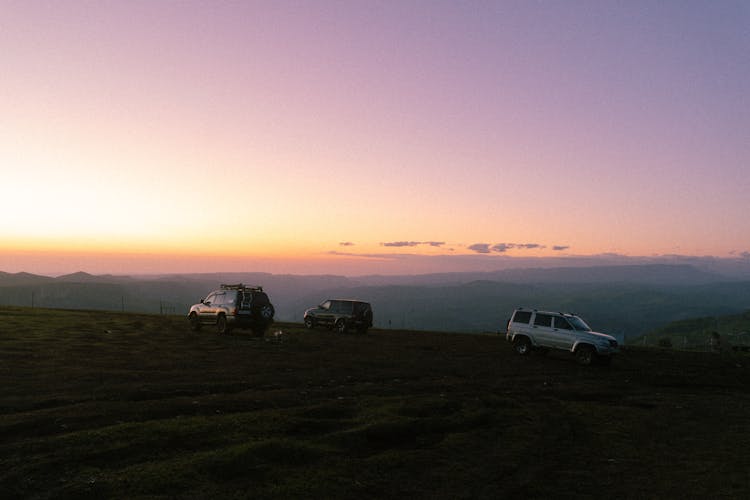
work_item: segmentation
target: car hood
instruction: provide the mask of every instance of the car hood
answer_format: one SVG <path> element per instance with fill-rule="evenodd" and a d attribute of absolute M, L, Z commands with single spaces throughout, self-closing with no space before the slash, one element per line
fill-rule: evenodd
<path fill-rule="evenodd" d="M 598 339 L 603 340 L 611 340 L 616 341 L 616 338 L 611 335 L 606 334 L 598 332 L 590 331 L 586 332 L 584 332 L 595 337 Z"/>

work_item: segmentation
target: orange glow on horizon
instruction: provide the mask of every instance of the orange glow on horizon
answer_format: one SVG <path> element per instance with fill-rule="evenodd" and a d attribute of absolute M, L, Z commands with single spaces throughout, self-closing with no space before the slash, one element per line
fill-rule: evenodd
<path fill-rule="evenodd" d="M 748 177 L 748 114 L 742 112 L 750 72 L 745 19 L 737 5 L 719 2 L 649 8 L 626 2 L 601 7 L 521 2 L 508 9 L 478 2 L 470 10 L 450 2 L 383 2 L 364 10 L 359 3 L 230 2 L 217 7 L 210 3 L 106 2 L 96 6 L 77 2 L 10 2 L 0 18 L 1 99 L 0 104 L 0 270 L 116 270 L 139 271 L 243 268 L 357 273 L 361 270 L 409 273 L 460 269 L 459 259 L 483 269 L 509 258 L 554 258 L 566 256 L 744 255 L 750 252 Z M 684 38 L 699 28 L 704 36 Z"/>

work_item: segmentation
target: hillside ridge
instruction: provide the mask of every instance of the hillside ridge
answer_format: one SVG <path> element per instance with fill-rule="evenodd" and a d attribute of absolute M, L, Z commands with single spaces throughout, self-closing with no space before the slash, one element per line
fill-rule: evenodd
<path fill-rule="evenodd" d="M 750 307 L 750 281 L 731 280 L 720 274 L 707 272 L 688 265 L 647 264 L 639 265 L 506 270 L 489 273 L 468 273 L 391 277 L 388 283 L 383 276 L 353 278 L 341 276 L 276 275 L 267 273 L 215 273 L 168 275 L 141 277 L 101 275 L 79 272 L 54 278 L 22 273 L 0 273 L 0 304 L 75 309 L 92 309 L 183 313 L 221 283 L 244 283 L 263 286 L 269 294 L 281 321 L 301 321 L 304 310 L 332 297 L 350 297 L 372 302 L 375 313 L 375 327 L 425 330 L 477 332 L 500 331 L 514 308 L 520 306 L 571 311 L 581 315 L 596 329 L 623 338 L 634 338 L 672 321 L 697 317 L 739 313 Z"/>

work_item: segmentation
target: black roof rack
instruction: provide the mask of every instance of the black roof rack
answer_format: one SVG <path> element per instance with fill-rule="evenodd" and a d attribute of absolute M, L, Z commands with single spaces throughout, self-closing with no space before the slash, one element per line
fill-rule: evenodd
<path fill-rule="evenodd" d="M 261 286 L 248 286 L 241 283 L 236 284 L 221 284 L 220 288 L 223 290 L 238 290 L 242 291 L 246 290 L 257 291 L 262 292 L 263 290 Z"/>

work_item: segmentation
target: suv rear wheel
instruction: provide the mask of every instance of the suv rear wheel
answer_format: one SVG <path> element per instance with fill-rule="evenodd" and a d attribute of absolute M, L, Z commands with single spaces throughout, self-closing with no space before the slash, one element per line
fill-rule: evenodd
<path fill-rule="evenodd" d="M 216 324 L 217 328 L 217 332 L 220 334 L 224 334 L 228 332 L 227 321 L 226 317 L 224 314 L 220 314 L 217 319 L 217 323 Z"/>
<path fill-rule="evenodd" d="M 530 340 L 526 336 L 515 337 L 513 344 L 514 350 L 520 355 L 524 356 L 530 354 L 532 348 Z"/>
<path fill-rule="evenodd" d="M 340 319 L 335 323 L 335 328 L 338 333 L 346 333 L 347 328 L 346 323 L 344 319 Z"/>

